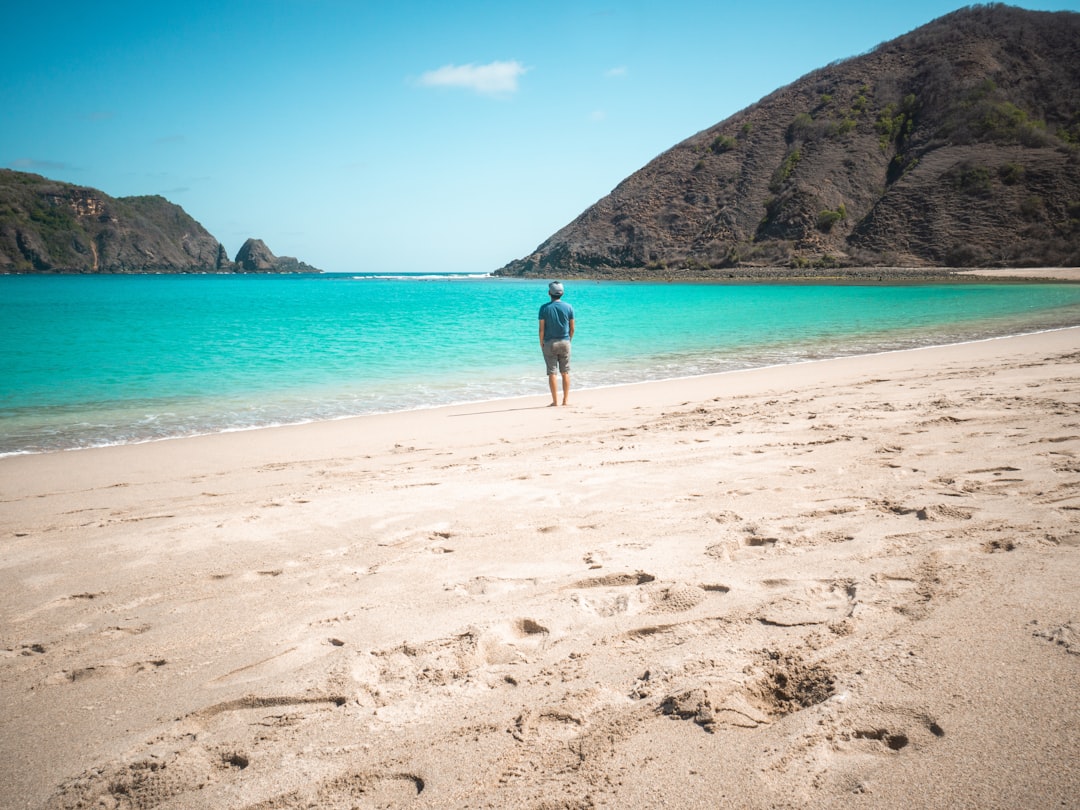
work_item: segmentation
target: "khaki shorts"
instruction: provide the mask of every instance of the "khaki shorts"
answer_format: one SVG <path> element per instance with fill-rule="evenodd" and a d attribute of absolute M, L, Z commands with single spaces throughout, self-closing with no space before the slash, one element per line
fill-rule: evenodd
<path fill-rule="evenodd" d="M 570 369 L 571 341 L 567 339 L 561 340 L 545 341 L 543 345 L 543 355 L 546 363 L 547 375 L 553 375 L 559 372 L 568 373 Z"/>

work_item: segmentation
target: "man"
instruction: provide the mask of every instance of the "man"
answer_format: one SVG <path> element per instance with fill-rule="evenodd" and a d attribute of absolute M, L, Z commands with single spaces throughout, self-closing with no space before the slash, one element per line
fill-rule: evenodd
<path fill-rule="evenodd" d="M 548 285 L 549 301 L 541 306 L 539 312 L 539 339 L 546 365 L 552 399 L 551 406 L 558 406 L 556 373 L 561 373 L 563 394 L 562 405 L 567 406 L 570 387 L 570 365 L 571 343 L 575 329 L 574 312 L 572 307 L 561 300 L 564 290 L 562 282 L 554 281 Z"/>

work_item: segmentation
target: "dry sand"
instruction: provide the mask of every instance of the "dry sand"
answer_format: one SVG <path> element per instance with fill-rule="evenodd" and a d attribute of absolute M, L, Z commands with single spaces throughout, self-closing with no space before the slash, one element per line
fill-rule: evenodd
<path fill-rule="evenodd" d="M 1069 268 L 986 268 L 963 271 L 958 271 L 958 275 L 982 276 L 990 278 L 1002 278 L 1032 280 L 1043 280 L 1068 281 L 1072 282 L 1080 281 L 1080 267 L 1073 267 Z"/>
<path fill-rule="evenodd" d="M 545 397 L 178 441 L 0 460 L 0 671 L 2 678 L 0 805 L 6 808 L 728 807 L 749 808 L 1053 808 L 1080 807 L 1080 329 L 965 345 L 578 393 L 570 408 L 547 408 Z"/>

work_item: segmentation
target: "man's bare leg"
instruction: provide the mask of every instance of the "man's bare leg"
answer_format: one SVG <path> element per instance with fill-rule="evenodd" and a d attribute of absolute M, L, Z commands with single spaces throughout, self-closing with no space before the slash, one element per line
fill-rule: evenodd
<path fill-rule="evenodd" d="M 570 377 L 569 373 L 563 373 L 562 377 L 563 399 L 562 403 L 564 406 L 568 405 L 568 401 L 570 388 Z M 554 395 L 554 379 L 552 376 L 552 383 L 553 397 Z"/>
<path fill-rule="evenodd" d="M 552 374 L 549 377 L 549 386 L 552 398 L 551 406 L 558 406 L 557 391 L 557 380 L 556 375 Z"/>

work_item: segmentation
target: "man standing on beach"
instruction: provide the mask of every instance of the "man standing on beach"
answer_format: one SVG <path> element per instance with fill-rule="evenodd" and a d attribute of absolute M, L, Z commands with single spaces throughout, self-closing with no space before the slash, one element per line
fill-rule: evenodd
<path fill-rule="evenodd" d="M 561 300 L 564 290 L 562 282 L 554 281 L 548 285 L 550 301 L 541 306 L 539 312 L 539 339 L 546 365 L 552 401 L 551 406 L 558 406 L 556 373 L 561 373 L 563 396 L 562 404 L 567 406 L 570 387 L 570 365 L 571 343 L 575 329 L 574 312 L 572 307 Z"/>

